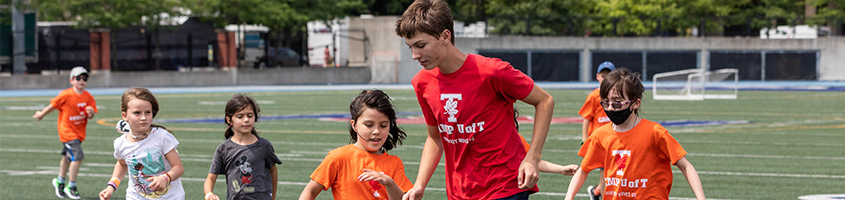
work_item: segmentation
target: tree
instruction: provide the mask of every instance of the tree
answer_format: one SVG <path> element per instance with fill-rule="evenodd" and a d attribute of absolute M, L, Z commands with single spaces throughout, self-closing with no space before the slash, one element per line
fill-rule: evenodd
<path fill-rule="evenodd" d="M 578 24 L 578 17 L 587 16 L 595 0 L 457 0 L 453 8 L 453 16 L 458 20 L 462 20 L 470 22 L 487 19 L 490 26 L 495 27 L 492 31 L 495 33 L 510 34 L 555 35 L 563 34 L 574 29 L 581 29 L 584 24 Z M 575 23 L 567 23 L 571 21 Z"/>

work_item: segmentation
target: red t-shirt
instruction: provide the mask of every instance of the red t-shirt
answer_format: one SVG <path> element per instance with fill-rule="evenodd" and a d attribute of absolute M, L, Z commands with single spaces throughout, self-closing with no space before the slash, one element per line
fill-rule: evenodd
<path fill-rule="evenodd" d="M 585 142 L 578 153 L 583 159 L 581 165 L 582 170 L 589 172 L 596 168 L 604 167 L 603 175 L 606 185 L 604 199 L 610 200 L 617 199 L 668 199 L 673 179 L 671 166 L 686 155 L 686 151 L 681 146 L 660 124 L 643 119 L 634 128 L 626 132 L 614 132 L 611 125 L 606 125 L 599 128 Z"/>
<path fill-rule="evenodd" d="M 85 90 L 81 95 L 74 92 L 73 87 L 59 92 L 61 93 L 52 99 L 51 100 L 51 106 L 58 110 L 59 114 L 57 127 L 59 134 L 60 141 L 64 143 L 76 139 L 84 142 L 86 135 L 86 128 L 88 120 L 85 107 L 90 106 L 94 108 L 95 114 L 97 111 L 96 103 L 92 95 Z"/>
<path fill-rule="evenodd" d="M 534 84 L 533 80 L 504 61 L 473 54 L 469 54 L 466 60 L 458 70 L 449 74 L 443 74 L 438 70 L 422 70 L 413 78 L 412 83 L 427 124 L 438 127 L 443 145 L 446 162 L 446 173 L 447 196 L 451 199 L 496 199 L 510 196 L 525 191 L 538 192 L 537 186 L 527 190 L 518 190 L 517 174 L 519 166 L 527 154 L 514 123 L 514 102 L 527 97 L 533 89 Z"/>
<path fill-rule="evenodd" d="M 585 102 L 579 111 L 579 115 L 586 119 L 590 121 L 588 128 L 587 136 L 589 136 L 599 127 L 603 125 L 611 122 L 600 103 L 601 99 L 600 96 L 600 92 L 599 88 L 597 88 L 590 93 L 589 93 L 585 100 Z"/>

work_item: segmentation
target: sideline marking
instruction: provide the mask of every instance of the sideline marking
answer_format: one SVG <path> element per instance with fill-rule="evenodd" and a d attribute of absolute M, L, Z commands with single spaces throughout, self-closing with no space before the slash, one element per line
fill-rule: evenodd
<path fill-rule="evenodd" d="M 822 178 L 845 179 L 845 175 L 808 174 L 790 174 L 768 173 L 742 172 L 729 172 L 707 171 L 698 171 L 699 174 L 719 175 L 738 176 L 750 176 L 773 177 L 811 178 Z M 19 149 L 12 149 L 0 148 L 0 152 L 12 152 L 35 153 L 47 153 L 54 154 L 59 152 L 55 150 Z M 205 157 L 204 155 L 200 156 L 188 154 L 179 154 L 184 157 L 180 159 L 184 161 L 205 162 L 209 163 L 213 160 L 209 158 L 190 158 L 193 157 Z M 276 154 L 283 156 L 279 157 L 280 160 L 295 161 L 322 162 L 322 158 L 301 158 L 285 157 L 285 155 L 292 155 L 290 154 Z M 86 151 L 87 154 L 112 155 L 112 152 L 96 151 Z M 98 163 L 90 166 L 94 167 L 103 166 L 111 167 L 115 164 L 102 163 Z M 404 164 L 409 165 L 419 165 L 420 163 L 416 161 L 405 161 Z M 673 170 L 673 173 L 678 174 L 683 172 Z M 438 166 L 445 166 L 445 163 L 441 162 Z"/>
<path fill-rule="evenodd" d="M 797 197 L 800 199 L 803 200 L 830 200 L 841 199 L 845 199 L 845 194 L 818 194 L 814 195 L 809 195 Z"/>
<path fill-rule="evenodd" d="M 4 170 L 0 170 L 0 173 L 6 173 L 13 176 L 32 175 L 54 175 L 59 172 L 56 168 L 55 170 L 29 171 Z M 78 176 L 93 177 L 97 177 L 106 178 L 111 177 L 111 174 L 83 173 L 78 173 Z M 305 186 L 309 183 L 305 182 L 300 182 L 278 181 L 277 183 L 280 185 L 288 185 Z M 567 193 L 553 192 L 538 192 L 533 195 L 558 196 L 565 196 Z M 182 177 L 178 178 L 183 181 L 196 182 L 204 182 L 207 178 L 201 178 L 187 177 Z M 441 188 L 427 187 L 425 191 L 434 191 L 445 192 L 447 188 Z M 668 199 L 677 199 L 679 200 L 694 199 L 696 198 L 682 197 L 671 197 Z M 218 178 L 216 182 L 219 183 L 224 183 L 227 181 L 224 179 L 220 179 Z M 584 194 L 576 194 L 576 196 L 581 197 L 587 197 L 590 195 Z M 729 199 L 711 199 L 714 200 L 731 200 Z"/>

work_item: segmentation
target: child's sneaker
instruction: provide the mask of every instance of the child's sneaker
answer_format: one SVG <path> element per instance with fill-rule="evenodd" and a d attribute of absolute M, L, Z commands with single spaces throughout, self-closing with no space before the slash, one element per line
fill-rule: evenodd
<path fill-rule="evenodd" d="M 76 187 L 65 187 L 64 189 L 64 193 L 71 199 L 80 199 L 81 197 L 79 195 Z"/>
<path fill-rule="evenodd" d="M 65 184 L 63 183 L 59 183 L 57 178 L 55 178 L 52 180 L 52 184 L 54 187 L 56 196 L 60 198 L 65 198 L 66 196 L 67 195 L 63 192 L 62 188 L 65 188 Z"/>
<path fill-rule="evenodd" d="M 593 186 L 588 186 L 587 190 L 590 197 L 590 200 L 601 200 L 601 195 L 599 194 L 595 194 L 595 187 Z"/>

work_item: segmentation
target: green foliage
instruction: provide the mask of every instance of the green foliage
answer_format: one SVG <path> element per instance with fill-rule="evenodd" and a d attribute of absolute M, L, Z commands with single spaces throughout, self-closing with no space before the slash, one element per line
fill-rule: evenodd
<path fill-rule="evenodd" d="M 699 27 L 704 20 L 708 32 L 722 32 L 723 27 L 750 24 L 752 28 L 758 28 L 797 23 L 804 15 L 804 6 L 809 3 L 819 8 L 817 16 L 813 17 L 819 25 L 826 19 L 845 16 L 845 0 L 682 0 L 456 0 L 455 10 L 456 19 L 471 21 L 478 20 L 478 7 L 483 6 L 484 13 L 489 19 L 489 25 L 495 28 L 493 33 L 512 34 L 551 35 L 568 34 L 567 32 L 582 33 L 589 31 L 601 35 L 652 35 L 667 32 L 672 32 L 683 35 L 688 33 L 690 28 Z M 617 26 L 614 34 L 614 21 Z"/>

